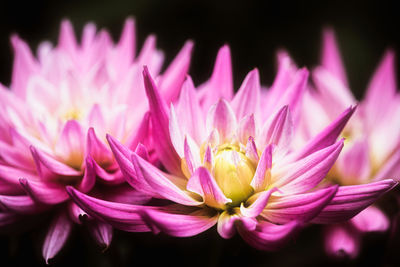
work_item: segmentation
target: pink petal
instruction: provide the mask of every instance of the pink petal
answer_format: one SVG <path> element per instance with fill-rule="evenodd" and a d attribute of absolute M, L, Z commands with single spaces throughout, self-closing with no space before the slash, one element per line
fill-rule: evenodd
<path fill-rule="evenodd" d="M 294 152 L 295 156 L 294 159 L 300 159 L 305 157 L 323 148 L 334 144 L 344 128 L 346 124 L 354 112 L 357 106 L 351 106 L 343 112 L 330 124 L 321 131 L 318 135 L 313 138 L 298 152 Z"/>
<path fill-rule="evenodd" d="M 279 174 L 274 173 L 274 169 L 272 169 L 272 182 L 271 186 L 276 187 L 284 194 L 297 193 L 303 193 L 317 186 L 327 174 L 335 162 L 343 146 L 343 139 L 330 146 L 320 150 L 292 164 L 288 164 L 281 168 L 276 168 Z"/>
<path fill-rule="evenodd" d="M 362 232 L 383 232 L 389 229 L 390 223 L 389 219 L 388 218 L 381 210 L 374 206 L 369 206 L 354 217 L 351 219 L 351 223 L 359 230 Z"/>
<path fill-rule="evenodd" d="M 106 223 L 100 221 L 94 220 L 88 222 L 88 227 L 91 234 L 95 240 L 101 247 L 108 248 L 111 242 L 113 234 L 113 230 L 112 226 Z"/>
<path fill-rule="evenodd" d="M 16 222 L 21 219 L 21 216 L 14 213 L 4 212 L 0 212 L 0 227 L 3 227 L 14 224 Z"/>
<path fill-rule="evenodd" d="M 66 20 L 63 20 L 61 24 L 60 33 L 58 41 L 58 48 L 64 50 L 75 59 L 76 55 L 77 47 L 77 43 L 73 27 L 70 21 Z"/>
<path fill-rule="evenodd" d="M 24 42 L 17 36 L 13 35 L 11 38 L 11 42 L 14 50 L 14 57 L 13 66 L 11 87 L 15 94 L 24 99 L 25 97 L 28 81 L 30 77 L 38 72 L 38 64 L 31 52 L 29 46 Z"/>
<path fill-rule="evenodd" d="M 276 149 L 280 150 L 280 154 L 285 154 L 289 149 L 293 134 L 293 123 L 290 112 L 288 106 L 284 106 L 268 121 L 264 124 L 262 132 L 258 138 L 259 140 L 258 144 L 263 148 L 271 144 L 275 145 Z"/>
<path fill-rule="evenodd" d="M 202 105 L 206 110 L 213 104 L 217 102 L 220 98 L 231 100 L 233 95 L 233 83 L 232 72 L 231 55 L 229 47 L 225 44 L 218 52 L 213 71 L 211 78 L 204 84 L 200 88 L 200 95 L 202 95 L 201 101 Z"/>
<path fill-rule="evenodd" d="M 130 18 L 126 19 L 125 24 L 120 37 L 119 41 L 117 45 L 117 51 L 120 53 L 118 58 L 122 61 L 119 66 L 123 69 L 125 67 L 127 68 L 133 61 L 135 54 L 136 50 L 135 29 L 135 22 L 133 18 Z"/>
<path fill-rule="evenodd" d="M 325 250 L 327 253 L 329 255 L 336 258 L 344 258 L 348 257 L 354 259 L 358 255 L 360 246 L 360 237 L 358 232 L 351 229 L 348 225 L 340 224 L 333 224 L 335 225 L 330 225 L 326 228 L 324 237 L 325 241 Z"/>
<path fill-rule="evenodd" d="M 250 138 L 254 138 L 256 135 L 256 124 L 254 116 L 254 114 L 250 114 L 252 115 L 247 115 L 241 119 L 238 129 L 238 136 L 239 140 L 242 144 L 246 144 L 246 143 L 249 139 Z"/>
<path fill-rule="evenodd" d="M 239 214 L 231 214 L 227 211 L 225 211 L 220 214 L 218 221 L 217 230 L 221 237 L 228 239 L 232 237 L 233 237 L 236 232 L 236 227 L 234 227 L 240 225 L 241 223 L 243 227 L 248 230 L 254 230 L 256 229 L 257 221 L 253 218 L 244 217 Z"/>
<path fill-rule="evenodd" d="M 239 233 L 246 242 L 257 249 L 270 251 L 272 250 L 276 250 L 284 245 L 292 236 L 299 226 L 295 220 L 290 223 L 282 225 L 278 225 L 267 222 L 259 222 L 255 230 L 251 231 L 247 230 L 243 227 L 239 227 L 238 230 Z"/>
<path fill-rule="evenodd" d="M 205 132 L 204 117 L 196 91 L 191 78 L 187 76 L 186 80 L 183 84 L 179 100 L 177 107 L 177 114 L 179 118 L 179 125 L 182 130 L 183 134 L 188 134 L 199 144 L 204 141 Z"/>
<path fill-rule="evenodd" d="M 248 201 L 251 201 L 253 197 L 254 198 L 255 198 L 254 202 L 253 202 L 247 207 L 244 206 L 243 201 L 241 204 L 240 208 L 241 214 L 245 216 L 246 217 L 250 217 L 254 218 L 256 217 L 263 211 L 267 204 L 270 197 L 273 192 L 277 191 L 277 189 L 276 188 L 272 188 L 272 189 L 258 193 L 258 194 L 252 196 Z"/>
<path fill-rule="evenodd" d="M 397 181 L 400 181 L 400 149 L 397 149 L 394 153 L 386 162 L 381 168 L 375 176 L 373 180 L 378 181 L 387 178 L 391 178 Z"/>
<path fill-rule="evenodd" d="M 180 158 L 173 148 L 170 137 L 169 132 L 169 126 L 168 128 L 169 121 L 167 107 L 165 103 L 160 96 L 157 88 L 148 71 L 147 67 L 144 67 L 143 75 L 144 79 L 147 97 L 148 97 L 151 115 L 153 133 L 153 138 L 160 141 L 156 147 L 156 151 L 159 158 L 167 170 L 173 174 L 181 174 L 180 162 Z"/>
<path fill-rule="evenodd" d="M 57 154 L 67 162 L 70 162 L 75 165 L 74 168 L 80 168 L 83 161 L 84 151 L 84 140 L 85 140 L 83 131 L 80 125 L 77 121 L 73 120 L 66 121 L 66 123 L 62 131 L 59 139 L 56 145 L 55 149 Z"/>
<path fill-rule="evenodd" d="M 255 192 L 259 192 L 265 190 L 267 186 L 271 179 L 270 170 L 272 166 L 272 155 L 273 147 L 274 146 L 270 145 L 265 148 L 257 165 L 257 168 L 253 178 L 251 182 L 251 185 L 255 191 Z"/>
<path fill-rule="evenodd" d="M 38 177 L 34 174 L 30 172 L 25 171 L 18 168 L 16 168 L 9 166 L 0 164 L 0 181 L 1 181 L 8 184 L 17 185 L 19 186 L 19 179 L 21 178 L 25 178 L 31 180 L 39 180 L 39 177 Z"/>
<path fill-rule="evenodd" d="M 90 155 L 98 164 L 102 165 L 102 164 L 106 165 L 111 163 L 113 161 L 113 157 L 111 152 L 109 148 L 101 141 L 100 141 L 96 135 L 94 128 L 90 127 L 87 133 L 86 142 L 86 154 Z"/>
<path fill-rule="evenodd" d="M 389 179 L 368 184 L 349 186 L 340 186 L 334 198 L 330 202 L 313 221 L 315 223 L 323 223 L 321 224 L 342 222 L 348 220 L 376 201 L 382 195 L 396 186 L 397 182 Z"/>
<path fill-rule="evenodd" d="M 42 255 L 48 265 L 48 260 L 53 258 L 61 249 L 64 245 L 68 238 L 72 227 L 72 224 L 65 212 L 61 212 L 54 218 L 47 233 L 42 249 Z"/>
<path fill-rule="evenodd" d="M 70 201 L 69 201 L 67 205 L 68 205 L 69 218 L 75 223 L 77 224 L 81 224 L 82 222 L 82 218 L 85 218 L 89 216 L 86 212 L 85 212 L 77 205 L 74 202 Z"/>
<path fill-rule="evenodd" d="M 334 75 L 339 78 L 344 85 L 349 88 L 348 83 L 346 76 L 345 68 L 340 55 L 339 50 L 333 29 L 325 29 L 323 35 L 323 41 L 322 56 L 321 63 L 323 67 L 329 71 Z"/>
<path fill-rule="evenodd" d="M 0 195 L 0 207 L 4 208 L 6 211 L 13 212 L 20 214 L 30 214 L 37 213 L 41 211 L 45 210 L 46 206 L 40 204 L 33 201 L 29 196 L 23 195 L 10 196 L 4 195 Z"/>
<path fill-rule="evenodd" d="M 195 209 L 182 206 L 172 205 L 157 209 L 144 209 L 144 212 L 147 218 L 149 224 L 153 224 L 156 229 L 172 236 L 181 237 L 188 237 L 196 235 L 207 230 L 216 224 L 218 218 L 218 214 L 207 209 Z"/>
<path fill-rule="evenodd" d="M 79 185 L 79 190 L 85 193 L 89 192 L 93 187 L 95 184 L 96 178 L 96 174 L 95 163 L 92 157 L 88 155 L 85 160 L 85 168 L 83 177 L 81 182 Z"/>
<path fill-rule="evenodd" d="M 190 65 L 191 55 L 194 44 L 192 41 L 187 41 L 181 50 L 170 65 L 168 67 L 163 74 L 159 83 L 160 91 L 167 103 L 174 101 L 178 98 L 180 90 L 181 90 L 182 84 L 185 79 Z"/>
<path fill-rule="evenodd" d="M 202 196 L 206 205 L 219 209 L 224 209 L 228 203 L 233 202 L 225 196 L 213 177 L 212 177 L 207 169 L 203 167 L 198 167 L 195 172 L 190 178 L 187 185 L 187 189 Z"/>
<path fill-rule="evenodd" d="M 206 122 L 207 126 L 207 132 L 211 132 L 215 128 L 218 132 L 222 142 L 225 140 L 229 140 L 235 133 L 237 127 L 237 123 L 235 115 L 232 109 L 229 105 L 224 99 L 220 99 L 217 103 L 211 107 L 208 113 Z"/>
<path fill-rule="evenodd" d="M 102 200 L 92 197 L 86 195 L 80 192 L 72 187 L 68 186 L 67 189 L 68 193 L 74 202 L 81 208 L 91 216 L 101 221 L 105 221 L 116 228 L 126 231 L 133 232 L 146 232 L 150 230 L 146 224 L 143 220 L 140 214 L 141 208 L 142 210 L 144 206 L 112 202 Z"/>
<path fill-rule="evenodd" d="M 132 158 L 133 164 L 135 168 L 135 172 L 142 176 L 145 181 L 146 181 L 153 191 L 164 198 L 184 205 L 193 206 L 201 205 L 203 203 L 198 201 L 191 197 L 188 193 L 182 186 L 186 186 L 186 179 L 177 176 L 174 180 L 171 180 L 172 177 L 168 177 L 158 169 L 149 163 L 142 159 L 133 152 Z"/>
<path fill-rule="evenodd" d="M 238 91 L 235 95 L 231 103 L 232 108 L 235 112 L 236 116 L 239 120 L 245 116 L 253 114 L 258 118 L 260 110 L 260 89 L 261 91 L 260 84 L 259 73 L 256 68 L 247 75 Z"/>
<path fill-rule="evenodd" d="M 259 158 L 257 148 L 253 137 L 249 137 L 248 141 L 246 145 L 246 157 L 248 157 L 254 164 L 258 164 L 259 160 Z"/>
<path fill-rule="evenodd" d="M 296 220 L 300 222 L 307 222 L 314 218 L 332 199 L 337 191 L 337 186 L 333 186 L 324 189 L 320 189 L 312 192 L 302 194 L 282 196 L 274 196 L 270 197 L 269 201 L 261 215 L 269 221 L 280 224 L 284 224 Z"/>
<path fill-rule="evenodd" d="M 40 202 L 47 204 L 58 204 L 68 199 L 68 195 L 65 190 L 65 187 L 57 184 L 49 184 L 51 183 L 46 184 L 41 182 L 28 180 L 22 177 L 20 180 L 21 185 L 28 195 L 33 199 Z"/>

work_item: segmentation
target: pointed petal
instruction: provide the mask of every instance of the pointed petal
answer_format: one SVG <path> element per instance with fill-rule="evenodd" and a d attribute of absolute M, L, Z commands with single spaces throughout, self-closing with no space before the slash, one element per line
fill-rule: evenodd
<path fill-rule="evenodd" d="M 227 101 L 220 99 L 217 104 L 213 105 L 210 109 L 207 115 L 206 126 L 207 124 L 207 132 L 211 132 L 215 128 L 218 132 L 222 142 L 225 140 L 229 140 L 235 133 L 237 127 L 237 123 L 235 115 L 232 109 L 229 105 Z"/>
<path fill-rule="evenodd" d="M 51 259 L 61 250 L 68 238 L 72 227 L 72 223 L 65 212 L 61 212 L 60 214 L 56 215 L 51 224 L 46 236 L 42 249 L 42 255 L 48 265 L 48 260 Z"/>
<path fill-rule="evenodd" d="M 73 27 L 70 21 L 67 20 L 63 20 L 61 24 L 60 33 L 58 41 L 58 45 L 57 47 L 61 49 L 66 51 L 67 53 L 73 57 L 75 57 L 76 56 L 77 44 Z"/>
<path fill-rule="evenodd" d="M 253 137 L 249 137 L 248 141 L 246 145 L 246 154 L 245 152 L 246 157 L 250 159 L 254 164 L 259 164 L 259 158 L 257 148 Z M 272 151 L 271 152 L 272 154 Z"/>
<path fill-rule="evenodd" d="M 335 196 L 321 212 L 312 222 L 325 224 L 328 223 L 332 223 L 343 222 L 353 217 L 361 211 L 376 201 L 382 195 L 393 188 L 398 184 L 394 181 L 389 179 L 368 184 L 349 186 L 340 186 Z"/>
<path fill-rule="evenodd" d="M 169 132 L 168 124 L 169 124 L 168 110 L 166 104 L 162 99 L 155 84 L 150 75 L 147 67 L 144 67 L 143 74 L 147 97 L 148 97 L 151 115 L 153 133 L 153 138 L 160 141 L 156 147 L 156 151 L 158 155 L 160 160 L 163 164 L 167 170 L 173 174 L 181 174 L 180 163 L 180 159 L 178 155 L 173 148 L 170 137 Z"/>
<path fill-rule="evenodd" d="M 267 204 L 270 197 L 273 192 L 277 191 L 277 189 L 276 188 L 272 188 L 272 189 L 258 193 L 258 194 L 252 196 L 247 202 L 252 203 L 247 207 L 246 208 L 242 201 L 240 208 L 241 214 L 245 216 L 246 217 L 252 217 L 252 218 L 256 217 L 263 211 Z M 255 198 L 255 200 L 254 201 L 251 199 Z"/>
<path fill-rule="evenodd" d="M 4 195 L 0 195 L 0 207 L 1 207 L 10 212 L 14 212 L 20 214 L 31 214 L 39 212 L 45 210 L 46 206 L 35 203 L 29 196 L 23 195 L 10 196 Z"/>
<path fill-rule="evenodd" d="M 377 181 L 382 180 L 386 178 L 391 178 L 397 181 L 400 181 L 400 149 L 397 149 L 394 153 L 386 162 L 383 166 L 374 177 L 373 181 Z"/>
<path fill-rule="evenodd" d="M 329 255 L 336 258 L 349 258 L 354 259 L 358 255 L 360 247 L 360 234 L 356 231 L 347 225 L 343 224 L 335 224 L 326 226 L 325 234 L 324 236 L 325 250 L 327 253 Z"/>
<path fill-rule="evenodd" d="M 273 146 L 269 145 L 264 150 L 258 163 L 256 171 L 250 185 L 252 186 L 256 193 L 265 190 L 269 182 L 270 182 L 271 176 L 270 170 L 272 166 L 272 156 Z"/>
<path fill-rule="evenodd" d="M 274 173 L 274 168 L 272 171 L 272 181 L 271 186 L 276 187 L 284 194 L 297 193 L 303 193 L 317 186 L 327 174 L 335 162 L 343 146 L 343 139 L 336 143 L 312 154 L 294 163 L 285 166 L 281 168 L 277 168 L 275 169 L 281 173 Z"/>
<path fill-rule="evenodd" d="M 140 215 L 140 210 L 144 207 L 142 206 L 111 202 L 102 200 L 92 197 L 86 195 L 80 192 L 72 187 L 68 186 L 67 189 L 68 193 L 74 202 L 81 208 L 91 216 L 101 221 L 105 221 L 116 228 L 126 231 L 133 232 L 146 232 L 150 230 Z"/>
<path fill-rule="evenodd" d="M 260 110 L 260 90 L 261 90 L 260 86 L 259 73 L 256 68 L 247 75 L 238 91 L 235 95 L 231 103 L 231 105 L 239 121 L 243 116 L 254 114 L 258 118 Z"/>
<path fill-rule="evenodd" d="M 329 71 L 338 78 L 340 79 L 343 84 L 347 87 L 349 87 L 346 75 L 345 68 L 340 55 L 339 50 L 333 29 L 325 29 L 323 35 L 323 44 L 321 62 L 322 66 Z"/>
<path fill-rule="evenodd" d="M 369 206 L 354 217 L 351 219 L 351 223 L 360 231 L 363 232 L 383 232 L 389 229 L 390 223 L 390 222 L 388 218 L 381 210 L 374 206 Z"/>
<path fill-rule="evenodd" d="M 225 196 L 213 177 L 212 177 L 207 169 L 203 167 L 199 167 L 192 176 L 189 180 L 187 185 L 187 189 L 202 196 L 205 203 L 209 206 L 219 209 L 224 209 L 227 204 L 233 202 Z"/>
<path fill-rule="evenodd" d="M 159 85 L 160 91 L 167 103 L 174 101 L 178 98 L 182 85 L 183 81 L 184 81 L 188 71 L 190 63 L 192 50 L 194 45 L 193 41 L 187 41 L 181 50 L 163 74 L 160 81 Z"/>
<path fill-rule="evenodd" d="M 135 22 L 133 18 L 127 18 L 120 37 L 117 47 L 120 54 L 119 58 L 123 59 L 127 66 L 132 63 L 135 56 L 136 49 L 135 30 Z M 125 66 L 124 64 L 123 67 Z"/>
<path fill-rule="evenodd" d="M 259 222 L 255 230 L 251 231 L 247 230 L 243 227 L 238 227 L 238 232 L 247 243 L 254 247 L 258 249 L 267 251 L 276 250 L 284 245 L 291 237 L 298 228 L 299 226 L 296 221 L 291 221 L 293 222 L 287 224 L 281 225 L 277 225 L 267 222 Z"/>
<path fill-rule="evenodd" d="M 93 187 L 95 183 L 96 179 L 96 174 L 95 163 L 92 157 L 88 155 L 85 160 L 85 169 L 83 177 L 81 182 L 79 185 L 79 190 L 85 193 L 89 192 Z"/>
<path fill-rule="evenodd" d="M 49 184 L 51 183 L 46 184 L 38 181 L 29 181 L 25 178 L 21 178 L 20 183 L 23 188 L 26 192 L 33 200 L 41 202 L 47 204 L 57 204 L 63 202 L 68 199 L 68 195 L 65 190 L 65 187 L 57 184 Z"/>
<path fill-rule="evenodd" d="M 252 115 L 247 115 L 241 119 L 238 129 L 238 135 L 239 141 L 243 144 L 245 144 L 249 139 L 250 138 L 255 138 L 256 134 L 256 124 L 254 116 L 254 114 L 250 114 Z"/>
<path fill-rule="evenodd" d="M 251 231 L 256 229 L 257 222 L 254 218 L 244 217 L 237 213 L 231 214 L 227 211 L 225 211 L 220 214 L 218 221 L 217 230 L 221 237 L 222 237 L 226 239 L 233 237 L 236 232 L 236 227 L 240 224 L 246 229 Z"/>
<path fill-rule="evenodd" d="M 112 153 L 111 152 L 109 148 L 101 141 L 100 141 L 96 135 L 94 128 L 90 127 L 87 133 L 86 142 L 86 153 L 92 157 L 98 164 L 108 164 L 113 161 Z"/>
<path fill-rule="evenodd" d="M 133 152 L 132 161 L 135 168 L 135 172 L 142 175 L 143 179 L 147 182 L 154 192 L 166 199 L 179 203 L 183 205 L 194 206 L 200 205 L 203 203 L 196 200 L 190 196 L 188 191 L 181 187 L 186 186 L 186 179 L 178 177 L 174 181 L 170 180 L 167 176 L 155 167 L 149 163 L 145 161 Z"/>
<path fill-rule="evenodd" d="M 296 220 L 300 222 L 307 222 L 314 218 L 332 199 L 337 191 L 337 186 L 334 186 L 307 193 L 294 195 L 280 196 L 273 196 L 270 198 L 268 203 L 261 215 L 266 219 L 274 223 L 283 224 Z"/>
<path fill-rule="evenodd" d="M 297 160 L 305 157 L 323 148 L 331 145 L 336 142 L 337 139 L 344 128 L 346 124 L 354 112 L 357 106 L 352 106 L 348 108 L 340 115 L 330 124 L 316 136 L 309 141 L 299 152 L 294 152 L 295 156 L 294 159 Z"/>
<path fill-rule="evenodd" d="M 169 235 L 179 237 L 188 237 L 196 235 L 207 230 L 216 224 L 218 217 L 218 213 L 216 213 L 207 209 L 195 209 L 182 206 L 172 205 L 157 209 L 144 209 L 149 224 L 154 224 L 155 228 Z"/>
<path fill-rule="evenodd" d="M 113 230 L 112 226 L 107 223 L 102 222 L 100 221 L 94 220 L 88 222 L 88 228 L 91 234 L 100 247 L 108 248 L 111 242 L 113 234 Z"/>

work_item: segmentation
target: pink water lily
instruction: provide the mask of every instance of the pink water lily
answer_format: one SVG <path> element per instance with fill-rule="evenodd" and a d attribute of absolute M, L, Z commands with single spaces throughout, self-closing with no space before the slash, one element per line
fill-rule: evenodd
<path fill-rule="evenodd" d="M 345 128 L 342 135 L 346 140 L 344 148 L 336 163 L 327 177 L 328 181 L 342 185 L 364 185 L 368 187 L 368 183 L 381 181 L 388 178 L 400 180 L 400 95 L 397 90 L 395 71 L 394 53 L 389 50 L 385 54 L 370 82 L 364 98 L 359 104 L 357 110 Z M 303 140 L 310 138 L 315 134 L 344 108 L 357 102 L 350 90 L 343 65 L 333 31 L 327 30 L 324 34 L 322 57 L 322 64 L 314 70 L 313 77 L 316 90 L 307 92 L 304 103 L 301 127 Z M 383 212 L 375 206 L 371 206 L 352 219 L 349 223 L 338 225 L 329 226 L 326 232 L 326 250 L 330 255 L 357 257 L 362 234 L 366 232 L 379 232 L 386 231 L 390 225 L 389 220 Z"/>
<path fill-rule="evenodd" d="M 81 223 L 80 218 L 85 218 L 91 232 L 99 243 L 108 246 L 112 236 L 112 229 L 110 225 L 93 219 L 72 202 L 65 189 L 66 186 L 72 186 L 80 191 L 110 200 L 131 203 L 145 203 L 150 197 L 134 190 L 126 184 L 113 155 L 105 139 L 106 133 L 112 134 L 128 147 L 134 149 L 139 142 L 147 145 L 153 163 L 156 159 L 148 139 L 150 128 L 147 102 L 141 73 L 144 64 L 157 76 L 157 84 L 161 88 L 163 100 L 168 103 L 176 99 L 187 72 L 189 65 L 192 42 L 187 42 L 170 66 L 160 75 L 164 54 L 156 48 L 155 36 L 148 36 L 139 54 L 135 56 L 136 44 L 133 19 L 127 19 L 119 41 L 114 44 L 108 32 L 104 30 L 97 31 L 94 24 L 88 24 L 84 27 L 81 42 L 76 41 L 72 26 L 69 21 L 62 22 L 58 43 L 54 48 L 49 42 L 42 42 L 38 47 L 37 58 L 33 56 L 27 44 L 17 36 L 12 36 L 11 40 L 15 55 L 11 84 L 9 89 L 1 85 L 0 96 L 0 226 L 12 223 L 28 215 L 32 216 L 49 211 L 54 212 L 54 218 L 50 225 L 43 247 L 43 256 L 46 261 L 54 256 L 62 247 L 70 233 L 73 223 Z"/>
<path fill-rule="evenodd" d="M 150 110 L 153 134 L 157 143 L 156 152 L 167 172 L 161 170 L 150 163 L 146 149 L 140 144 L 134 152 L 109 135 L 108 140 L 117 161 L 129 184 L 136 189 L 152 197 L 165 200 L 165 204 L 160 206 L 134 205 L 121 204 L 91 197 L 69 186 L 68 192 L 78 205 L 89 214 L 125 231 L 145 231 L 162 232 L 173 236 L 184 237 L 196 235 L 216 225 L 218 233 L 224 238 L 231 238 L 237 231 L 246 242 L 259 249 L 272 250 L 281 246 L 303 225 L 311 221 L 320 222 L 343 220 L 350 218 L 372 203 L 381 195 L 396 184 L 393 180 L 384 180 L 368 187 L 340 187 L 336 185 L 320 188 L 320 184 L 336 160 L 343 146 L 343 139 L 337 141 L 338 136 L 354 110 L 353 106 L 349 107 L 329 125 L 302 148 L 295 151 L 290 150 L 294 130 L 290 105 L 298 102 L 307 83 L 307 70 L 296 70 L 294 76 L 280 77 L 274 84 L 281 84 L 282 88 L 274 87 L 279 92 L 295 92 L 288 95 L 282 106 L 272 110 L 268 118 L 263 120 L 259 75 L 256 69 L 248 74 L 238 92 L 234 95 L 232 89 L 230 60 L 226 46 L 220 50 L 211 79 L 196 90 L 189 76 L 184 83 L 178 103 L 169 107 L 161 97 L 161 93 L 146 67 L 143 74 Z M 267 94 L 272 98 L 274 90 Z"/>

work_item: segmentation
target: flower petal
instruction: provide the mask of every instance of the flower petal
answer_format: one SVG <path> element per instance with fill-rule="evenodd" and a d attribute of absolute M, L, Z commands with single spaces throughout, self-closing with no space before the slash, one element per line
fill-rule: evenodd
<path fill-rule="evenodd" d="M 176 177 L 173 181 L 158 169 L 149 163 L 144 160 L 134 153 L 132 155 L 132 161 L 135 168 L 135 172 L 144 179 L 151 188 L 154 193 L 152 194 L 157 194 L 163 198 L 167 199 L 184 205 L 193 206 L 201 205 L 203 203 L 196 200 L 189 195 L 189 192 L 184 189 L 184 186 L 186 186 L 186 179 L 180 177 Z"/>
<path fill-rule="evenodd" d="M 203 167 L 198 167 L 195 172 L 190 178 L 187 184 L 187 189 L 202 196 L 204 201 L 207 205 L 218 209 L 224 209 L 228 203 L 233 202 L 225 196 L 213 177 L 212 177 L 207 169 Z"/>
<path fill-rule="evenodd" d="M 141 209 L 144 207 L 140 205 L 135 205 L 120 203 L 111 202 L 102 200 L 92 197 L 86 195 L 80 192 L 72 187 L 68 186 L 67 189 L 68 193 L 74 202 L 81 208 L 91 216 L 101 221 L 105 221 L 116 228 L 126 231 L 133 232 L 146 232 L 151 230 L 149 228 L 143 220 L 140 214 Z"/>
<path fill-rule="evenodd" d="M 0 207 L 1 207 L 7 211 L 12 212 L 14 212 L 20 214 L 30 214 L 40 212 L 46 209 L 46 206 L 35 202 L 29 196 L 23 195 L 10 196 L 4 195 L 0 195 Z"/>
<path fill-rule="evenodd" d="M 256 217 L 263 211 L 267 204 L 270 197 L 273 192 L 277 191 L 277 189 L 276 188 L 272 188 L 272 189 L 258 193 L 258 194 L 252 196 L 247 202 L 253 202 L 247 207 L 244 206 L 243 201 L 241 204 L 240 208 L 241 214 L 245 216 L 246 217 L 252 217 L 252 218 Z M 251 198 L 255 198 L 254 202 Z"/>
<path fill-rule="evenodd" d="M 211 107 L 207 115 L 206 126 L 207 124 L 207 132 L 210 133 L 213 129 L 217 130 L 221 139 L 221 142 L 224 142 L 224 140 L 229 140 L 235 133 L 237 127 L 237 123 L 235 115 L 232 109 L 226 100 L 220 99 L 217 103 Z"/>
<path fill-rule="evenodd" d="M 52 183 L 45 183 L 37 181 L 32 181 L 24 178 L 20 178 L 20 183 L 23 188 L 26 192 L 33 200 L 41 202 L 47 204 L 58 204 L 65 201 L 69 198 L 64 186 Z"/>
<path fill-rule="evenodd" d="M 113 159 L 112 154 L 109 148 L 101 141 L 100 141 L 96 135 L 94 128 L 90 127 L 87 133 L 86 142 L 86 154 L 90 155 L 98 164 L 109 164 L 111 163 Z"/>
<path fill-rule="evenodd" d="M 313 219 L 312 223 L 323 223 L 321 224 L 342 222 L 348 220 L 373 203 L 382 195 L 396 186 L 398 183 L 390 179 L 380 181 L 368 184 L 349 186 L 340 186 L 335 196 L 321 212 L 317 217 Z"/>
<path fill-rule="evenodd" d="M 252 186 L 256 193 L 265 190 L 269 182 L 270 182 L 271 176 L 270 170 L 272 166 L 272 155 L 273 147 L 272 145 L 268 145 L 264 150 L 258 163 L 256 171 L 250 185 Z"/>
<path fill-rule="evenodd" d="M 359 230 L 362 232 L 383 232 L 389 229 L 390 223 L 389 219 L 388 218 L 381 210 L 374 206 L 369 206 L 354 217 L 351 219 L 351 223 Z"/>
<path fill-rule="evenodd" d="M 179 237 L 188 237 L 196 235 L 207 230 L 216 224 L 218 217 L 218 213 L 216 213 L 207 209 L 195 209 L 183 206 L 172 205 L 156 209 L 144 209 L 144 213 L 146 216 L 149 224 L 153 224 L 155 228 L 169 235 Z"/>
<path fill-rule="evenodd" d="M 162 140 L 156 147 L 156 151 L 158 155 L 160 160 L 169 172 L 173 174 L 181 174 L 180 163 L 180 159 L 178 155 L 173 148 L 170 138 L 168 124 L 169 126 L 169 119 L 167 110 L 167 106 L 161 97 L 155 84 L 151 77 L 147 67 L 144 67 L 143 75 L 144 81 L 145 86 L 150 108 L 153 134 L 153 138 L 156 140 Z"/>
<path fill-rule="evenodd" d="M 269 221 L 274 223 L 283 224 L 296 220 L 300 222 L 307 222 L 314 218 L 332 199 L 337 191 L 338 186 L 334 186 L 323 189 L 317 190 L 316 191 L 302 194 L 282 196 L 274 196 L 270 197 L 269 201 L 261 215 L 262 216 Z"/>
<path fill-rule="evenodd" d="M 64 245 L 68 238 L 72 227 L 72 223 L 65 212 L 61 212 L 54 218 L 47 233 L 42 249 L 42 255 L 48 265 L 48 260 L 54 257 L 61 249 Z"/>
<path fill-rule="evenodd" d="M 325 244 L 325 250 L 327 253 L 329 255 L 336 258 L 345 258 L 350 257 L 348 258 L 354 259 L 358 255 L 360 246 L 360 237 L 359 233 L 345 224 L 335 224 L 326 226 L 325 235 L 324 234 Z"/>
<path fill-rule="evenodd" d="M 102 222 L 97 220 L 89 220 L 88 223 L 88 228 L 91 234 L 95 240 L 101 247 L 108 248 L 111 242 L 113 234 L 113 230 L 112 226 L 107 223 Z"/>

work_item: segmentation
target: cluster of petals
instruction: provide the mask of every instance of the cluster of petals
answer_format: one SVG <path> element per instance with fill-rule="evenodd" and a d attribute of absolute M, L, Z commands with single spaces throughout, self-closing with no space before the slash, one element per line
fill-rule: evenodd
<path fill-rule="evenodd" d="M 369 84 L 364 98 L 358 105 L 357 109 L 344 129 L 342 135 L 346 140 L 344 148 L 335 164 L 327 177 L 327 182 L 342 185 L 365 185 L 391 178 L 396 180 L 400 179 L 400 94 L 396 92 L 397 88 L 395 70 L 394 51 L 388 50 L 384 55 Z M 315 87 L 307 91 L 305 95 L 298 135 L 298 145 L 307 141 L 310 137 L 315 135 L 330 121 L 338 115 L 340 111 L 350 105 L 356 105 L 357 101 L 351 92 L 334 34 L 332 30 L 326 30 L 324 34 L 321 65 L 316 68 L 313 73 L 313 79 Z M 382 232 L 388 230 L 390 225 L 390 219 L 376 206 L 370 206 L 348 222 L 340 224 L 331 225 L 325 229 L 325 245 L 327 252 L 331 255 L 340 257 L 344 256 L 354 258 L 359 254 L 362 233 L 369 232 Z"/>
<path fill-rule="evenodd" d="M 351 105 L 343 108 L 341 113 L 324 126 L 319 132 L 298 149 L 294 149 L 295 130 L 301 126 L 301 108 L 303 97 L 308 85 L 308 70 L 297 69 L 285 53 L 278 55 L 279 67 L 276 79 L 268 90 L 260 87 L 258 70 L 253 70 L 247 75 L 237 93 L 233 93 L 231 64 L 229 48 L 225 45 L 219 51 L 212 76 L 207 82 L 196 88 L 189 76 L 184 82 L 177 102 L 171 105 L 163 99 L 161 89 L 151 77 L 152 71 L 145 67 L 143 73 L 145 87 L 149 104 L 154 150 L 163 168 L 158 167 L 151 163 L 150 151 L 140 143 L 134 150 L 122 144 L 117 138 L 108 135 L 107 139 L 126 181 L 136 190 L 159 200 L 157 205 L 135 205 L 106 200 L 88 195 L 72 187 L 66 189 L 77 205 L 91 216 L 125 231 L 163 233 L 174 236 L 183 237 L 196 235 L 216 225 L 218 233 L 224 238 L 231 238 L 237 231 L 250 245 L 263 250 L 275 250 L 293 236 L 296 231 L 308 223 L 319 223 L 326 224 L 346 221 L 370 205 L 383 194 L 395 186 L 396 182 L 390 179 L 383 179 L 374 183 L 359 185 L 326 185 L 323 181 L 338 157 L 345 141 L 338 137 L 356 108 Z"/>
<path fill-rule="evenodd" d="M 163 53 L 156 49 L 155 36 L 148 36 L 139 54 L 135 55 L 135 45 L 134 20 L 127 19 L 119 41 L 115 45 L 107 31 L 102 30 L 98 32 L 94 24 L 88 24 L 84 27 L 81 42 L 77 43 L 70 21 L 62 22 L 58 43 L 54 48 L 49 42 L 44 42 L 39 45 L 36 58 L 31 52 L 28 45 L 17 36 L 12 36 L 11 41 L 15 53 L 11 84 L 8 88 L 0 85 L 0 227 L 12 225 L 28 216 L 38 217 L 45 212 L 52 212 L 52 220 L 43 245 L 43 257 L 47 260 L 52 257 L 60 250 L 70 233 L 73 223 L 81 223 L 84 218 L 90 231 L 99 243 L 108 246 L 112 236 L 112 227 L 103 221 L 96 220 L 84 212 L 71 200 L 66 190 L 66 186 L 71 186 L 79 191 L 105 199 L 125 203 L 141 204 L 149 200 L 150 196 L 134 190 L 127 184 L 106 141 L 106 133 L 111 134 L 127 147 L 134 149 L 139 143 L 148 145 L 149 159 L 153 163 L 157 161 L 149 139 L 150 123 L 142 73 L 143 64 L 147 66 L 157 78 L 157 85 L 164 101 L 171 102 L 176 101 L 189 66 L 192 42 L 187 42 L 174 60 L 164 72 L 160 74 L 163 61 Z"/>

